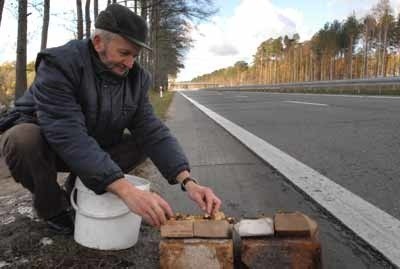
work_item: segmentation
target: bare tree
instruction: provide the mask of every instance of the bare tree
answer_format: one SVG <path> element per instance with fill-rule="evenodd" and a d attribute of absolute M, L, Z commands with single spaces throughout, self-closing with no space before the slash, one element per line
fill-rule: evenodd
<path fill-rule="evenodd" d="M 82 8 L 82 4 L 81 0 L 76 0 L 77 10 L 77 39 L 79 40 L 83 39 L 83 19 Z"/>
<path fill-rule="evenodd" d="M 153 61 L 151 65 L 151 70 L 152 74 L 153 82 L 156 88 L 159 88 L 162 84 L 159 77 L 160 73 L 160 68 L 159 70 L 160 65 L 159 52 L 159 47 L 158 49 L 159 41 L 158 43 L 160 28 L 160 7 L 161 6 L 157 5 L 152 8 L 152 12 L 150 14 L 150 41 L 153 46 L 152 56 L 151 60 Z"/>
<path fill-rule="evenodd" d="M 346 58 L 347 66 L 345 76 L 347 78 L 353 79 L 353 57 L 354 45 L 356 42 L 360 34 L 362 29 L 360 24 L 357 20 L 355 15 L 353 12 L 353 15 L 349 16 L 343 26 L 343 30 L 345 35 L 345 41 L 347 48 L 347 53 Z"/>
<path fill-rule="evenodd" d="M 139 53 L 138 61 L 144 68 L 148 68 L 149 64 L 149 52 L 145 50 L 141 50 L 140 55 Z M 146 1 L 150 1 L 148 0 L 140 0 L 141 12 L 140 16 L 146 21 L 147 21 L 148 12 L 149 10 L 146 6 Z M 151 33 L 150 34 L 151 36 Z"/>
<path fill-rule="evenodd" d="M 47 41 L 49 22 L 49 18 L 50 4 L 50 0 L 44 0 L 44 4 L 43 2 L 44 8 L 42 32 L 41 45 L 41 50 L 45 49 L 47 46 Z"/>
<path fill-rule="evenodd" d="M 367 78 L 369 73 L 368 72 L 368 56 L 370 40 L 373 35 L 373 33 L 376 23 L 375 19 L 370 15 L 367 15 L 364 19 L 363 24 L 364 30 L 363 34 L 364 38 L 363 60 L 363 78 Z"/>
<path fill-rule="evenodd" d="M 373 9 L 373 12 L 375 16 L 377 23 L 378 32 L 377 53 L 376 75 L 382 76 L 386 76 L 386 67 L 387 63 L 386 59 L 387 57 L 388 41 L 388 35 L 389 31 L 393 30 L 395 18 L 394 19 L 393 12 L 389 0 L 380 0 L 377 4 Z"/>
<path fill-rule="evenodd" d="M 16 66 L 16 75 L 15 96 L 15 100 L 22 96 L 25 91 L 27 87 L 26 62 L 27 64 L 27 0 L 18 0 L 18 31 L 17 44 L 17 48 L 16 55 L 17 53 Z"/>
<path fill-rule="evenodd" d="M 94 0 L 93 4 L 94 6 L 93 10 L 94 12 L 94 20 L 96 20 L 98 15 L 98 0 Z"/>
<path fill-rule="evenodd" d="M 91 31 L 91 27 L 90 12 L 90 0 L 86 0 L 85 9 L 85 14 L 86 30 L 86 38 L 90 38 Z"/>
<path fill-rule="evenodd" d="M 2 14 L 5 1 L 6 0 L 0 0 L 0 26 L 1 24 Z"/>

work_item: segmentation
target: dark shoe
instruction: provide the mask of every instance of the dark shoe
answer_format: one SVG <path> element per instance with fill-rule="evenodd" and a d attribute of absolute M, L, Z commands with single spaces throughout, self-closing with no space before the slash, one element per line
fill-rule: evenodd
<path fill-rule="evenodd" d="M 65 210 L 58 215 L 47 220 L 46 221 L 50 230 L 55 233 L 57 234 L 64 235 L 72 235 L 74 231 L 74 211 L 69 209 Z"/>

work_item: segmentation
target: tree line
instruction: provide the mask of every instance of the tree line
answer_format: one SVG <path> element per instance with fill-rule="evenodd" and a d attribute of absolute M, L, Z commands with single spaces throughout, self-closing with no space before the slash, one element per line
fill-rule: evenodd
<path fill-rule="evenodd" d="M 183 58 L 192 43 L 190 32 L 193 24 L 206 19 L 216 12 L 212 0 L 125 0 L 121 1 L 107 0 L 106 5 L 114 3 L 125 5 L 141 16 L 149 23 L 149 38 L 148 42 L 153 51 L 142 50 L 138 58 L 138 62 L 152 73 L 153 81 L 153 88 L 158 89 L 162 84 L 165 88 L 168 84 L 168 76 L 176 77 L 178 71 L 183 67 Z M 27 65 L 27 29 L 29 17 L 28 7 L 40 7 L 42 14 L 41 50 L 47 47 L 48 30 L 51 19 L 51 0 L 17 0 L 17 6 L 12 2 L 10 5 L 18 10 L 18 31 L 16 55 L 16 63 L 7 63 L 0 67 L 0 103 L 6 104 L 10 97 L 10 92 L 14 93 L 13 99 L 22 96 L 28 85 L 27 74 L 31 73 L 33 64 Z M 90 38 L 94 22 L 99 12 L 99 0 L 86 0 L 83 4 L 82 0 L 76 0 L 76 14 L 70 19 L 76 23 L 75 39 Z M 6 0 L 0 0 L 0 27 L 4 27 L 1 23 L 2 15 Z M 15 77 L 10 76 L 10 70 L 15 70 Z"/>
<path fill-rule="evenodd" d="M 270 38 L 264 41 L 258 46 L 251 65 L 243 61 L 238 61 L 232 66 L 225 68 L 194 78 L 193 82 L 204 82 L 225 85 L 258 84 L 269 84 L 327 80 L 396 76 L 400 75 L 400 13 L 395 16 L 389 0 L 380 0 L 367 15 L 358 19 L 354 13 L 341 22 L 337 20 L 325 24 L 310 40 L 299 42 L 301 36 L 297 34 L 275 38 Z"/>

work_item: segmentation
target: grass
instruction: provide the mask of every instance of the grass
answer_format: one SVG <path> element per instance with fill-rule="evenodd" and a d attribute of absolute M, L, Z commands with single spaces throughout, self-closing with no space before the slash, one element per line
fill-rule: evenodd
<path fill-rule="evenodd" d="M 163 97 L 161 99 L 158 91 L 150 90 L 149 93 L 150 102 L 152 103 L 155 113 L 158 117 L 164 120 L 166 119 L 166 113 L 169 107 L 174 95 L 174 92 L 170 92 L 168 91 L 163 93 Z"/>

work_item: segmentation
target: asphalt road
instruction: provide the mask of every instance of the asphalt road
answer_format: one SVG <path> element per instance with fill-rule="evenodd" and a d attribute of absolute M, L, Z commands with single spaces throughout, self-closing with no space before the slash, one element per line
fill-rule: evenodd
<path fill-rule="evenodd" d="M 370 97 L 323 95 L 237 92 L 196 91 L 198 92 L 185 92 L 188 96 L 224 117 L 230 120 L 273 145 L 326 176 L 332 180 L 395 217 L 400 219 L 400 203 L 398 199 L 400 167 L 400 98 L 394 97 Z"/>

